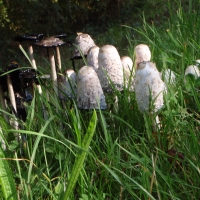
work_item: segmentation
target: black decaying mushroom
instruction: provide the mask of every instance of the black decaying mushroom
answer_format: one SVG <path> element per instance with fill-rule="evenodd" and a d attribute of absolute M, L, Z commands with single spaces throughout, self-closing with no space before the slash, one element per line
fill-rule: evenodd
<path fill-rule="evenodd" d="M 53 36 L 54 37 L 49 37 L 39 41 L 34 44 L 42 47 L 47 48 L 48 48 L 49 59 L 51 67 L 51 76 L 54 90 L 58 96 L 58 88 L 57 77 L 55 61 L 54 52 L 54 48 L 55 48 L 64 44 L 65 44 L 65 42 L 61 40 L 60 39 Z"/>
<path fill-rule="evenodd" d="M 29 34 L 27 35 L 19 36 L 15 37 L 15 41 L 24 42 L 22 41 L 27 41 L 29 56 L 32 63 L 33 68 L 36 69 L 37 69 L 37 68 L 34 56 L 33 49 L 33 45 L 32 47 L 33 42 L 35 42 L 39 40 L 43 39 L 43 34 L 37 34 L 39 35 L 33 34 Z"/>

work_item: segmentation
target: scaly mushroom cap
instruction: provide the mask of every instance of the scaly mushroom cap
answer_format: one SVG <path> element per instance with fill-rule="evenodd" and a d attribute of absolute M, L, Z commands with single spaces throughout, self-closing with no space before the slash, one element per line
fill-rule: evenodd
<path fill-rule="evenodd" d="M 136 46 L 134 52 L 135 50 L 135 60 L 136 70 L 140 62 L 146 61 L 150 61 L 151 57 L 151 53 L 149 47 L 145 44 L 140 44 Z"/>
<path fill-rule="evenodd" d="M 195 65 L 190 65 L 186 68 L 185 72 L 185 76 L 189 74 L 191 74 L 195 76 L 195 78 L 198 78 L 200 76 L 200 72 L 198 67 Z"/>
<path fill-rule="evenodd" d="M 134 89 L 134 80 L 135 70 L 133 68 L 133 63 L 132 59 L 128 56 L 125 56 L 121 57 L 121 59 L 124 75 L 126 87 L 129 87 L 130 90 L 133 91 Z M 130 87 L 129 85 L 130 83 Z"/>
<path fill-rule="evenodd" d="M 153 111 L 155 112 L 162 108 L 163 104 L 163 92 L 165 88 L 165 84 L 164 83 L 161 79 L 158 71 L 156 67 L 155 63 L 149 62 L 143 62 L 141 63 L 140 63 L 136 72 L 135 79 L 135 88 L 136 100 L 139 108 L 141 112 L 148 112 L 149 110 L 150 98 L 152 101 L 154 106 L 154 110 Z"/>
<path fill-rule="evenodd" d="M 79 51 L 79 50 L 80 49 L 82 53 L 84 54 L 82 55 L 87 55 L 88 51 L 91 47 L 96 46 L 93 40 L 90 35 L 81 33 L 79 34 L 78 35 L 75 40 L 75 44 L 80 48 L 78 50 L 78 48 L 75 48 L 74 56 L 81 56 L 81 55 Z"/>
<path fill-rule="evenodd" d="M 60 90 L 59 95 L 60 99 L 65 100 L 67 100 L 75 98 L 77 90 L 77 77 L 75 71 L 71 69 L 70 69 L 66 71 L 66 76 L 59 76 L 59 84 Z"/>
<path fill-rule="evenodd" d="M 106 109 L 106 105 L 105 98 L 100 82 L 96 73 L 92 67 L 87 66 L 83 66 L 79 71 L 78 73 L 77 84 L 77 104 L 78 108 L 83 109 L 88 109 L 86 110 L 95 109 Z"/>
<path fill-rule="evenodd" d="M 97 72 L 98 68 L 98 59 L 99 49 L 101 49 L 97 46 L 94 46 L 90 48 L 87 55 L 87 60 L 88 66 L 92 66 L 95 71 Z"/>
<path fill-rule="evenodd" d="M 105 45 L 100 48 L 98 58 L 99 67 L 98 70 L 98 76 L 100 80 L 103 90 L 107 92 L 112 92 L 113 90 L 112 85 L 118 90 L 121 91 L 123 88 L 123 82 L 124 84 L 123 75 L 123 70 L 121 60 L 119 54 L 117 50 L 114 46 L 110 45 Z M 112 84 L 110 83 L 111 80 Z"/>

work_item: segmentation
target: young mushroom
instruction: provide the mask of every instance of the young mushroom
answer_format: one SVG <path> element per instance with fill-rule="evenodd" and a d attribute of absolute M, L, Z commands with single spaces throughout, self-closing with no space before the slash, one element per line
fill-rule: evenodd
<path fill-rule="evenodd" d="M 185 72 L 185 76 L 189 74 L 190 74 L 194 75 L 195 79 L 199 77 L 200 75 L 200 73 L 199 68 L 195 65 L 190 65 L 186 68 Z"/>
<path fill-rule="evenodd" d="M 100 48 L 98 58 L 99 67 L 98 70 L 98 76 L 102 86 L 102 89 L 106 92 L 112 92 L 115 90 L 122 91 L 123 89 L 123 70 L 121 60 L 119 54 L 117 50 L 114 46 L 110 45 L 105 45 Z"/>
<path fill-rule="evenodd" d="M 64 76 L 60 76 L 59 85 L 59 96 L 61 100 L 67 100 L 74 99 L 76 97 L 77 89 L 77 77 L 75 71 L 71 69 L 67 69 L 69 70 L 66 70 L 66 75 Z"/>
<path fill-rule="evenodd" d="M 80 50 L 81 51 L 83 55 L 87 55 L 88 51 L 91 47 L 96 46 L 93 40 L 89 34 L 79 33 L 77 33 L 78 36 L 76 37 L 75 42 L 76 47 L 75 48 L 74 52 L 74 56 L 81 56 Z"/>
<path fill-rule="evenodd" d="M 139 64 L 140 63 L 144 61 L 150 61 L 151 57 L 151 53 L 149 47 L 145 44 L 140 44 L 136 46 L 134 50 L 135 54 L 135 62 L 136 70 Z"/>
<path fill-rule="evenodd" d="M 123 90 L 124 82 L 123 73 L 123 69 L 121 61 L 119 54 L 117 50 L 114 46 L 110 45 L 105 45 L 100 48 L 98 58 L 98 65 L 99 63 L 98 73 L 97 73 L 103 90 L 104 92 L 109 94 L 107 99 L 108 102 L 112 101 L 111 102 L 108 107 L 113 108 L 115 113 L 118 111 L 118 98 L 115 92 L 116 91 L 121 91 Z"/>
<path fill-rule="evenodd" d="M 88 66 L 94 67 L 93 68 L 97 73 L 98 69 L 98 59 L 99 49 L 101 49 L 97 46 L 94 46 L 90 48 L 87 55 L 87 62 Z"/>
<path fill-rule="evenodd" d="M 165 88 L 165 83 L 161 80 L 160 75 L 156 67 L 155 63 L 149 62 L 141 62 L 138 66 L 135 77 L 135 90 L 136 100 L 139 108 L 142 113 L 148 113 L 151 115 L 155 113 L 161 109 L 163 107 L 164 103 L 163 96 L 163 92 Z M 157 127 L 159 124 L 159 120 L 157 115 L 156 120 L 156 124 L 154 121 L 153 124 L 153 129 L 156 133 L 157 131 Z M 153 105 L 153 107 L 151 107 L 151 102 Z"/>
<path fill-rule="evenodd" d="M 77 81 L 77 107 L 80 109 L 88 110 L 95 109 L 106 109 L 106 103 L 105 98 L 100 82 L 96 73 L 92 67 L 87 66 L 83 66 L 78 72 Z"/>
<path fill-rule="evenodd" d="M 125 82 L 126 89 L 127 87 L 130 91 L 134 91 L 134 79 L 135 71 L 133 67 L 133 63 L 132 59 L 128 56 L 125 56 L 121 57 L 121 59 L 123 70 Z"/>

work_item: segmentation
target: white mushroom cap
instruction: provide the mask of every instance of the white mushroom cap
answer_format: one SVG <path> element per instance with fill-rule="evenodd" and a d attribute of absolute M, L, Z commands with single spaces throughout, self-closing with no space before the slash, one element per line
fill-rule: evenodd
<path fill-rule="evenodd" d="M 150 61 L 151 57 L 151 53 L 149 47 L 145 44 L 140 44 L 136 46 L 134 51 L 135 53 L 135 63 L 137 69 L 139 63 L 145 61 Z"/>
<path fill-rule="evenodd" d="M 133 69 L 133 63 L 132 59 L 128 56 L 125 56 L 121 57 L 121 59 L 122 65 L 124 70 L 129 71 L 131 72 Z"/>
<path fill-rule="evenodd" d="M 87 60 L 88 66 L 92 66 L 95 71 L 97 72 L 98 68 L 98 59 L 99 49 L 101 49 L 97 46 L 94 46 L 90 48 L 87 55 Z"/>
<path fill-rule="evenodd" d="M 81 33 L 79 33 L 75 40 L 75 44 L 80 48 L 78 49 L 79 48 L 75 48 L 74 56 L 79 56 L 81 55 L 79 51 L 79 49 L 82 51 L 83 55 L 87 55 L 88 51 L 91 47 L 96 46 L 93 40 L 90 35 Z"/>
<path fill-rule="evenodd" d="M 67 69 L 69 70 L 66 70 L 66 76 L 62 76 L 60 77 L 59 75 L 59 85 L 60 89 L 59 94 L 60 99 L 64 100 L 68 100 L 74 98 L 75 98 L 77 90 L 77 85 L 76 80 L 77 82 L 77 77 L 75 71 L 71 69 Z"/>
<path fill-rule="evenodd" d="M 164 81 L 166 85 L 169 84 L 175 84 L 176 80 L 176 77 L 175 72 L 170 69 L 166 69 L 161 72 L 161 77 L 163 81 Z"/>
<path fill-rule="evenodd" d="M 110 45 L 105 45 L 100 48 L 98 58 L 99 67 L 98 70 L 98 76 L 100 80 L 101 84 L 102 87 L 104 91 L 111 92 L 113 91 L 112 85 L 118 90 L 121 91 L 123 88 L 123 70 L 121 60 L 119 54 L 117 50 L 114 46 Z M 110 83 L 111 80 L 112 84 Z"/>
<path fill-rule="evenodd" d="M 92 67 L 87 66 L 83 66 L 79 71 L 78 73 L 77 82 L 77 104 L 78 108 L 83 109 L 106 109 L 106 106 L 105 97 L 99 80 L 97 74 Z"/>
<path fill-rule="evenodd" d="M 148 112 L 149 110 L 150 102 L 150 98 L 152 101 L 154 106 L 154 110 L 153 111 L 155 112 L 162 108 L 163 104 L 164 104 L 163 97 L 163 92 L 165 88 L 165 84 L 164 83 L 161 79 L 158 71 L 156 67 L 155 63 L 149 62 L 144 62 L 140 63 L 136 72 L 135 79 L 135 88 L 136 100 L 139 108 L 141 112 Z"/>
<path fill-rule="evenodd" d="M 130 87 L 129 88 L 132 92 L 134 89 L 134 80 L 135 70 L 133 68 L 133 63 L 132 59 L 128 56 L 125 56 L 121 57 L 121 59 L 123 70 L 125 81 L 126 87 L 128 87 L 129 85 L 129 81 L 130 83 Z"/>
<path fill-rule="evenodd" d="M 200 72 L 198 67 L 195 65 L 190 65 L 186 68 L 185 72 L 185 76 L 189 74 L 191 74 L 195 76 L 195 78 L 198 78 L 200 76 Z"/>

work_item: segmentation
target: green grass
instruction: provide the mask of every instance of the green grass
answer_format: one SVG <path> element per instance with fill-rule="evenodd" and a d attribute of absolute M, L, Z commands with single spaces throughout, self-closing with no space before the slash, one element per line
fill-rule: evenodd
<path fill-rule="evenodd" d="M 184 85 L 184 71 L 186 67 L 200 57 L 199 53 L 200 35 L 200 20 L 197 16 L 200 10 L 193 9 L 193 1 L 191 1 L 188 10 L 182 10 L 180 4 L 177 13 L 172 13 L 170 19 L 161 26 L 146 23 L 144 15 L 143 26 L 136 29 L 132 27 L 122 26 L 119 30 L 115 27 L 109 30 L 106 34 L 117 32 L 113 40 L 122 55 L 126 53 L 132 57 L 134 46 L 140 43 L 145 43 L 149 45 L 152 52 L 152 59 L 156 64 L 159 70 L 170 68 L 177 73 L 176 85 L 168 85 L 168 93 L 164 96 L 165 104 L 159 114 L 161 125 L 158 135 L 158 143 L 155 142 L 155 138 L 152 134 L 152 122 L 148 116 L 144 116 L 139 112 L 134 94 L 125 89 L 122 93 L 117 93 L 119 100 L 119 109 L 117 113 L 112 113 L 107 110 L 103 111 L 87 111 L 78 110 L 75 103 L 65 102 L 66 110 L 62 107 L 61 103 L 51 89 L 51 83 L 42 84 L 43 94 L 39 95 L 36 91 L 34 98 L 30 104 L 26 106 L 28 116 L 25 122 L 18 120 L 23 129 L 15 131 L 1 119 L 2 130 L 6 137 L 8 148 L 4 153 L 7 160 L 0 160 L 10 164 L 10 169 L 0 165 L 1 170 L 7 169 L 12 171 L 12 176 L 8 177 L 14 194 L 25 200 L 36 199 L 75 199 L 86 200 L 92 199 L 96 200 L 119 199 L 162 199 L 185 200 L 198 199 L 200 195 L 199 143 L 200 139 L 199 130 L 200 125 L 199 120 L 200 107 L 199 94 L 199 79 L 195 80 L 191 77 L 188 77 L 189 88 Z M 171 147 L 184 154 L 184 160 L 176 159 L 170 164 L 167 152 Z M 26 145 L 16 142 L 11 136 L 15 133 L 21 133 L 26 139 Z M 102 37 L 98 42 L 103 44 L 107 39 Z M 47 120 L 45 120 L 43 110 L 45 105 Z M 5 195 L 4 190 L 1 186 L 0 195 Z M 63 66 L 68 62 L 64 59 Z M 173 10 L 169 2 L 169 9 Z M 137 34 L 133 37 L 132 32 Z"/>

